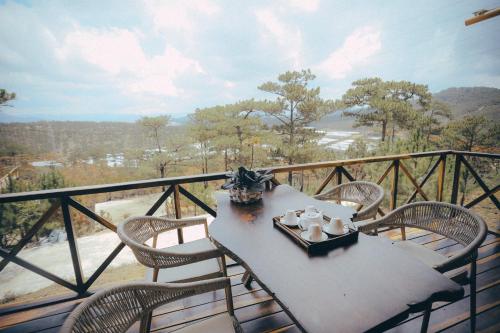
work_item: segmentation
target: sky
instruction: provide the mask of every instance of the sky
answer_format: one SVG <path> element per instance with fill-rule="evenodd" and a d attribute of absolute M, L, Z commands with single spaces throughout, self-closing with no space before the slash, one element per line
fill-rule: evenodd
<path fill-rule="evenodd" d="M 256 88 L 261 84 L 277 78 L 279 74 L 289 70 L 311 69 L 317 77 L 312 86 L 321 86 L 321 97 L 331 99 L 340 98 L 356 79 L 377 76 L 385 80 L 406 80 L 428 85 L 431 91 L 435 92 L 451 87 L 474 86 L 500 87 L 500 16 L 465 28 L 464 22 L 474 11 L 498 7 L 499 1 L 442 0 L 438 1 L 402 1 L 376 0 L 368 1 L 286 0 L 264 1 L 172 0 L 66 1 L 54 0 L 32 1 L 0 1 L 0 87 L 17 94 L 16 100 L 0 110 L 0 122 L 42 120 L 134 121 L 140 117 L 167 114 L 180 118 L 200 108 L 231 103 L 250 98 L 274 98 Z"/>

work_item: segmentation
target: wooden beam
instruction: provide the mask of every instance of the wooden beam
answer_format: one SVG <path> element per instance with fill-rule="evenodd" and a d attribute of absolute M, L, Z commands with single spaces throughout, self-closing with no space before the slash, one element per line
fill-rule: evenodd
<path fill-rule="evenodd" d="M 461 164 L 463 158 L 462 155 L 456 154 L 455 156 L 454 173 L 452 187 L 452 191 L 450 201 L 450 203 L 455 204 L 457 203 L 459 187 Z"/>
<path fill-rule="evenodd" d="M 322 183 L 318 189 L 316 190 L 315 195 L 320 194 L 323 190 L 329 183 L 332 179 L 336 173 L 336 169 L 338 168 L 334 168 L 328 175 L 326 178 Z"/>
<path fill-rule="evenodd" d="M 114 232 L 116 232 L 117 227 L 112 223 L 108 221 L 104 218 L 89 209 L 78 202 L 71 198 L 67 198 L 68 204 L 90 218 Z"/>
<path fill-rule="evenodd" d="M 500 8 L 494 8 L 496 9 L 487 10 L 483 10 L 473 14 L 476 14 L 471 18 L 465 20 L 465 26 L 473 25 L 474 24 L 494 17 L 500 15 Z"/>
<path fill-rule="evenodd" d="M 491 192 L 490 191 L 490 190 L 486 185 L 479 175 L 477 173 L 469 162 L 468 162 L 464 157 L 462 161 L 464 164 L 469 170 L 478 183 L 485 193 Z M 490 200 L 494 203 L 498 210 L 499 208 L 500 210 L 500 203 L 493 193 L 489 195 Z"/>
<path fill-rule="evenodd" d="M 422 181 L 419 185 L 422 189 L 430 177 L 434 172 L 439 165 L 440 161 L 439 159 L 427 173 Z M 419 191 L 415 190 L 414 191 L 411 196 L 407 199 L 406 204 L 410 203 L 415 197 L 418 192 Z"/>
<path fill-rule="evenodd" d="M 83 277 L 81 262 L 79 255 L 78 247 L 76 241 L 75 231 L 71 220 L 71 216 L 69 211 L 68 198 L 64 196 L 61 200 L 61 204 L 64 222 L 65 228 L 66 233 L 74 270 L 76 283 L 78 288 L 78 293 L 81 294 L 84 292 Z"/>
<path fill-rule="evenodd" d="M 351 182 L 356 180 L 344 167 L 340 167 L 340 171 L 347 177 L 350 182 L 351 180 Z"/>
<path fill-rule="evenodd" d="M 16 257 L 9 258 L 9 260 L 22 267 L 28 270 L 44 277 L 60 285 L 76 292 L 79 292 L 79 287 L 51 273 L 28 262 L 20 258 Z M 0 256 L 4 258 L 8 258 L 8 252 L 0 248 Z"/>
<path fill-rule="evenodd" d="M 17 255 L 20 251 L 31 239 L 39 230 L 50 218 L 54 213 L 60 206 L 60 200 L 53 202 L 49 208 L 32 227 L 27 233 L 24 238 L 20 240 L 16 246 L 11 249 L 7 258 L 6 258 L 0 262 L 0 271 L 2 271 L 8 263 L 11 258 Z"/>
<path fill-rule="evenodd" d="M 124 243 L 120 243 L 98 268 L 94 272 L 90 278 L 85 282 L 84 287 L 85 290 L 88 290 L 95 281 L 109 265 L 121 251 L 125 246 L 125 244 Z"/>
<path fill-rule="evenodd" d="M 438 176 L 437 187 L 436 200 L 440 202 L 443 201 L 443 195 L 444 185 L 446 166 L 446 155 L 442 155 L 439 160 L 439 165 Z"/>
<path fill-rule="evenodd" d="M 378 185 L 380 185 L 390 172 L 394 166 L 394 163 L 392 162 L 382 175 L 377 182 Z"/>
<path fill-rule="evenodd" d="M 394 164 L 393 171 L 393 175 L 391 185 L 391 192 L 390 209 L 391 211 L 395 209 L 397 206 L 397 192 L 399 177 L 399 169 L 400 161 L 395 159 Z"/>
<path fill-rule="evenodd" d="M 403 172 L 411 182 L 421 196 L 427 201 L 429 201 L 429 199 L 425 193 L 420 187 L 416 180 L 415 179 L 411 174 L 409 171 L 401 161 L 400 163 L 400 167 Z"/>
<path fill-rule="evenodd" d="M 496 187 L 484 193 L 464 206 L 464 207 L 469 208 L 473 207 L 474 206 L 485 199 L 491 195 L 496 193 L 500 189 L 500 185 L 497 185 Z"/>
<path fill-rule="evenodd" d="M 172 193 L 174 190 L 172 186 L 168 187 L 159 198 L 148 211 L 146 214 L 146 216 L 152 216 L 157 210 Z"/>
<path fill-rule="evenodd" d="M 200 207 L 208 213 L 214 217 L 217 215 L 215 211 L 210 207 L 191 193 L 179 185 L 179 190 L 181 194 L 182 194 L 194 203 Z"/>
<path fill-rule="evenodd" d="M 176 219 L 181 219 L 182 217 L 180 202 L 179 185 L 174 185 L 174 199 L 175 215 Z M 183 232 L 181 228 L 179 228 L 180 229 L 177 229 L 178 241 L 179 245 L 183 243 Z"/>

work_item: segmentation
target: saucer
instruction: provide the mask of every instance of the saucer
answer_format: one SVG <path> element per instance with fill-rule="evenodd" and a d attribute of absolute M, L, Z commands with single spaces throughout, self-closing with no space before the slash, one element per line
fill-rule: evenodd
<path fill-rule="evenodd" d="M 323 232 L 322 231 L 321 239 L 316 241 L 310 239 L 309 236 L 309 232 L 307 231 L 303 231 L 305 232 L 300 233 L 300 237 L 305 240 L 309 242 L 319 242 L 326 241 L 328 238 L 327 234 Z"/>
<path fill-rule="evenodd" d="M 283 216 L 281 216 L 279 222 L 282 224 L 289 227 L 296 227 L 300 226 L 298 224 L 299 219 L 298 216 L 295 223 L 288 223 Z"/>
<path fill-rule="evenodd" d="M 344 235 L 348 233 L 349 231 L 349 230 L 348 226 L 344 225 L 343 229 L 343 233 L 339 234 L 331 233 L 326 230 L 326 226 L 328 225 L 324 225 L 322 229 L 323 229 L 323 231 L 329 235 L 338 236 Z"/>

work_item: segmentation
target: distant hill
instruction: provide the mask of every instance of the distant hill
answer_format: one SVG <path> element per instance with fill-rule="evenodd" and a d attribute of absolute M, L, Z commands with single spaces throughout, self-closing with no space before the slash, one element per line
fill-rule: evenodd
<path fill-rule="evenodd" d="M 432 95 L 438 100 L 446 103 L 451 107 L 454 117 L 461 117 L 468 113 L 480 113 L 491 119 L 500 120 L 500 89 L 484 87 L 462 87 L 458 88 L 448 88 Z"/>

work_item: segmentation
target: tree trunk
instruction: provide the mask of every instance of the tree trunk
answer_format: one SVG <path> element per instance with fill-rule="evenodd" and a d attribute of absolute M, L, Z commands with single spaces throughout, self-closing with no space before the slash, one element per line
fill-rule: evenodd
<path fill-rule="evenodd" d="M 382 122 L 382 126 L 381 141 L 384 142 L 385 142 L 386 133 L 387 127 L 387 122 L 385 121 Z"/>
<path fill-rule="evenodd" d="M 290 125 L 289 123 L 290 128 L 289 143 L 291 151 L 289 151 L 288 162 L 289 165 L 292 165 L 294 161 L 293 160 L 293 151 L 295 143 L 294 140 L 294 108 L 293 103 L 294 102 L 290 101 Z M 291 187 L 292 185 L 292 172 L 288 172 L 288 182 Z"/>

